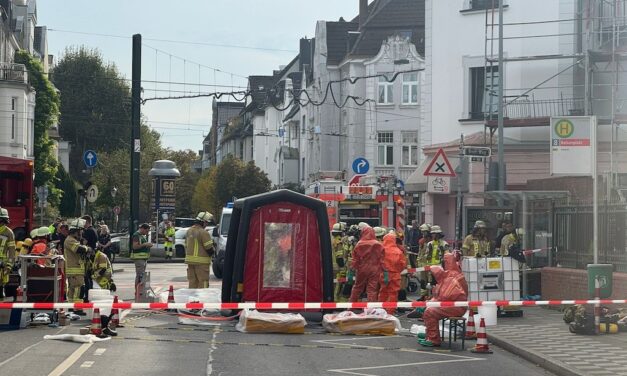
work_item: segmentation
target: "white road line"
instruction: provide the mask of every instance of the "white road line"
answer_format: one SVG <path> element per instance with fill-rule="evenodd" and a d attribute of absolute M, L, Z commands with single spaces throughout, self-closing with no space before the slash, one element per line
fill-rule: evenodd
<path fill-rule="evenodd" d="M 94 344 L 92 343 L 84 343 L 73 353 L 68 357 L 47 376 L 60 376 L 66 371 L 75 363 L 79 360 L 82 355 Z"/>
<path fill-rule="evenodd" d="M 0 369 L 5 365 L 27 352 L 36 346 L 46 341 L 47 340 L 42 340 L 40 341 L 35 343 L 25 348 L 16 354 L 9 358 L 1 362 L 0 363 Z M 54 334 L 56 335 L 61 333 L 66 327 L 63 327 L 58 331 Z"/>
<path fill-rule="evenodd" d="M 92 361 L 86 361 L 81 364 L 80 368 L 89 368 L 96 362 Z"/>
<path fill-rule="evenodd" d="M 362 376 L 376 376 L 376 374 L 368 373 L 352 372 L 355 371 L 362 371 L 403 367 L 427 365 L 447 363 L 465 362 L 474 361 L 485 360 L 481 358 L 469 358 L 467 359 L 446 360 L 436 361 L 418 362 L 414 363 L 398 364 L 380 366 L 364 367 L 355 368 L 339 369 L 331 369 L 327 372 L 333 372 L 337 373 L 353 375 Z"/>
<path fill-rule="evenodd" d="M 217 334 L 219 333 L 219 326 L 215 326 L 213 329 L 212 339 L 209 347 L 209 351 L 207 363 L 206 372 L 207 376 L 211 376 L 212 372 L 212 363 L 213 361 L 212 352 L 217 348 L 216 345 Z"/>
<path fill-rule="evenodd" d="M 96 349 L 93 355 L 96 356 L 101 356 L 106 350 L 106 348 L 99 348 L 97 349 Z"/>

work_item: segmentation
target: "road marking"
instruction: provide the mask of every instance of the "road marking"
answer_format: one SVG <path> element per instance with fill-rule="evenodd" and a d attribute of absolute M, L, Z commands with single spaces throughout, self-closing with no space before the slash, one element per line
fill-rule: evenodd
<path fill-rule="evenodd" d="M 387 338 L 397 338 L 402 336 L 384 336 L 382 337 L 362 337 L 345 339 L 323 340 L 312 340 L 311 342 L 321 343 L 328 345 L 334 345 L 346 348 L 364 349 L 379 350 L 393 350 L 403 352 L 417 353 L 424 354 L 431 354 L 439 356 L 449 357 L 453 358 L 457 358 L 461 360 L 476 360 L 482 358 L 475 358 L 467 356 L 457 355 L 452 354 L 433 351 L 418 350 L 409 348 L 389 348 L 377 346 L 358 345 L 354 344 L 338 343 L 337 342 L 345 341 L 360 340 L 376 339 Z"/>
<path fill-rule="evenodd" d="M 40 341 L 35 343 L 25 348 L 16 354 L 9 358 L 1 362 L 0 363 L 0 369 L 5 365 L 27 352 L 36 346 L 46 341 L 47 340 L 42 340 Z M 67 327 L 63 327 L 55 333 L 55 335 L 59 334 Z"/>
<path fill-rule="evenodd" d="M 371 373 L 367 373 L 353 372 L 354 371 L 362 371 L 403 367 L 427 365 L 447 363 L 465 362 L 474 361 L 485 360 L 482 358 L 470 358 L 466 359 L 461 359 L 447 360 L 433 361 L 410 363 L 400 364 L 386 365 L 382 366 L 362 367 L 357 368 L 337 369 L 331 369 L 327 372 L 333 372 L 337 373 L 353 375 L 362 376 L 377 376 Z"/>
<path fill-rule="evenodd" d="M 80 368 L 90 368 L 94 363 L 94 361 L 86 361 L 81 364 Z"/>
<path fill-rule="evenodd" d="M 106 350 L 106 348 L 98 348 L 100 349 L 96 349 L 93 355 L 96 356 L 101 356 Z"/>
<path fill-rule="evenodd" d="M 206 372 L 207 376 L 211 376 L 212 372 L 212 364 L 213 360 L 212 353 L 216 348 L 217 350 L 216 341 L 218 332 L 219 333 L 220 329 L 217 325 L 213 330 L 212 339 L 209 348 L 208 358 L 207 363 Z"/>
<path fill-rule="evenodd" d="M 82 355 L 94 344 L 92 343 L 84 343 L 73 353 L 68 357 L 47 376 L 61 376 L 66 371 L 75 363 L 79 360 Z"/>

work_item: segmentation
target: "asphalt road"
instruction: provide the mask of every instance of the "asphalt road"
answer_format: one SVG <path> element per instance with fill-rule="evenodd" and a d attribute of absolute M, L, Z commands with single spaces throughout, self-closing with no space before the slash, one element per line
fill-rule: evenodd
<path fill-rule="evenodd" d="M 416 343 L 416 339 L 407 332 L 389 337 L 327 335 L 319 324 L 310 324 L 305 335 L 251 334 L 236 332 L 234 321 L 209 322 L 202 326 L 179 325 L 176 314 L 164 312 L 131 312 L 125 319 L 126 328 L 118 328 L 119 336 L 108 341 L 90 344 L 43 340 L 43 335 L 60 333 L 77 334 L 80 326 L 88 324 L 86 319 L 61 328 L 38 327 L 0 333 L 0 375 L 128 375 L 132 374 L 167 375 L 377 375 L 417 374 L 440 375 L 549 375 L 544 370 L 493 346 L 494 355 L 479 355 L 461 350 L 458 345 L 451 350 L 445 348 L 424 350 Z M 171 283 L 177 288 L 185 287 L 185 264 L 154 264 L 149 266 L 153 290 L 165 291 Z M 115 278 L 121 297 L 126 300 L 133 296 L 134 265 L 130 264 L 114 264 Z M 211 279 L 211 287 L 219 288 L 219 280 Z M 408 329 L 412 322 L 405 319 L 401 323 Z"/>

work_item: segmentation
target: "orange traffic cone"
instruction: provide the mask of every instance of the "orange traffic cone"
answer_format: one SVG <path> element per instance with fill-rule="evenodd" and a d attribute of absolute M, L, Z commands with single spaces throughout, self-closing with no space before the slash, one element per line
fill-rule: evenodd
<path fill-rule="evenodd" d="M 100 312 L 99 308 L 94 308 L 93 311 L 92 320 L 90 328 L 90 333 L 99 337 L 102 336 L 102 332 L 101 321 Z"/>
<path fill-rule="evenodd" d="M 474 353 L 478 353 L 493 354 L 492 350 L 490 350 L 488 342 L 487 337 L 485 326 L 485 322 L 484 318 L 481 318 L 479 329 L 477 333 L 477 341 L 475 347 L 470 351 Z"/>
<path fill-rule="evenodd" d="M 468 320 L 466 328 L 466 332 L 465 339 L 468 340 L 472 340 L 477 338 L 477 335 L 475 329 L 474 312 L 472 308 L 469 308 Z"/>
<path fill-rule="evenodd" d="M 112 308 L 111 313 L 111 317 L 109 325 L 114 331 L 117 327 L 121 327 L 119 320 L 119 309 L 117 308 Z M 118 303 L 118 296 L 116 295 L 115 294 L 113 303 L 116 304 Z"/>
<path fill-rule="evenodd" d="M 168 304 L 173 303 L 175 303 L 174 294 L 174 292 L 173 285 L 170 285 L 169 288 L 167 302 Z M 171 311 L 173 311 L 173 309 L 168 309 Z"/>

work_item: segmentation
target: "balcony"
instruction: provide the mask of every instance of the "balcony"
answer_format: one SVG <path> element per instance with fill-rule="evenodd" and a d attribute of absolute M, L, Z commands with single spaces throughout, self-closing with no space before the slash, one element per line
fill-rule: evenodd
<path fill-rule="evenodd" d="M 579 116 L 584 114 L 584 98 L 578 98 L 536 99 L 532 96 L 523 96 L 521 97 L 509 97 L 504 98 L 504 126 L 515 127 L 540 126 L 548 126 L 551 117 L 562 116 Z M 491 114 L 486 114 L 486 125 L 491 128 L 497 127 L 497 114 L 495 112 Z"/>
<path fill-rule="evenodd" d="M 16 82 L 26 84 L 28 83 L 28 74 L 25 65 L 21 64 L 7 63 L 0 63 L 0 81 L 5 81 Z"/>

